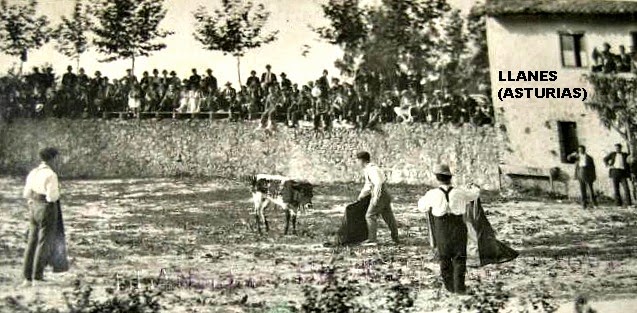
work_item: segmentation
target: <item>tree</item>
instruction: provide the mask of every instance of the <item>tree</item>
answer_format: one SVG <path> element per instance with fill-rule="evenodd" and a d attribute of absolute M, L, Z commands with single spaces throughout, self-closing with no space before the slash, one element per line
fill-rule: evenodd
<path fill-rule="evenodd" d="M 22 72 L 23 63 L 28 60 L 28 54 L 30 50 L 37 49 L 49 41 L 50 35 L 50 31 L 48 18 L 44 15 L 38 16 L 36 12 L 37 1 L 31 0 L 26 3 L 22 3 L 9 5 L 6 0 L 0 1 L 0 51 L 8 55 L 21 58 L 19 74 Z"/>
<path fill-rule="evenodd" d="M 93 42 L 99 51 L 109 56 L 100 62 L 108 62 L 120 59 L 131 59 L 131 69 L 134 73 L 135 58 L 142 56 L 148 56 L 153 52 L 164 49 L 166 44 L 156 41 L 174 33 L 161 29 L 159 25 L 166 15 L 166 11 L 163 6 L 163 0 L 98 0 L 94 8 L 97 23 L 93 30 L 96 36 Z"/>
<path fill-rule="evenodd" d="M 489 95 L 491 83 L 490 79 L 489 62 L 487 40 L 486 21 L 486 11 L 483 4 L 473 6 L 468 16 L 467 26 L 468 48 L 469 57 L 465 66 L 468 76 L 472 78 L 470 81 L 477 85 L 477 87 L 486 86 L 485 94 Z"/>
<path fill-rule="evenodd" d="M 250 50 L 275 41 L 277 38 L 278 31 L 274 31 L 265 33 L 263 29 L 269 18 L 270 14 L 263 4 L 256 5 L 249 1 L 245 2 L 241 0 L 222 0 L 222 10 L 216 9 L 212 13 L 208 13 L 206 7 L 200 6 L 193 14 L 195 21 L 195 31 L 193 35 L 195 39 L 201 43 L 206 50 L 219 51 L 231 55 L 237 59 L 237 69 L 239 84 L 241 86 L 241 77 L 240 70 L 241 58 Z"/>
<path fill-rule="evenodd" d="M 89 16 L 89 7 L 82 4 L 82 0 L 76 0 L 74 11 L 70 19 L 65 16 L 62 16 L 62 21 L 53 32 L 53 37 L 57 40 L 56 49 L 62 54 L 72 59 L 76 60 L 76 68 L 80 68 L 80 59 L 82 54 L 88 50 L 89 46 L 88 34 L 92 26 Z"/>
<path fill-rule="evenodd" d="M 382 0 L 380 5 L 372 7 L 362 7 L 358 0 L 331 0 L 322 6 L 324 15 L 330 22 L 329 26 L 313 27 L 316 33 L 327 42 L 341 46 L 345 55 L 334 63 L 344 74 L 352 76 L 362 72 L 392 81 L 399 75 L 409 72 L 411 84 L 418 84 L 422 77 L 435 69 L 441 48 L 440 31 L 437 25 L 451 9 L 445 0 L 408 0 L 402 1 Z"/>
<path fill-rule="evenodd" d="M 629 147 L 631 154 L 636 151 L 635 133 L 637 132 L 637 79 L 633 76 L 593 74 L 583 76 L 593 87 L 592 96 L 584 103 L 587 107 L 597 112 L 599 119 L 604 126 L 617 132 L 629 143 Z"/>

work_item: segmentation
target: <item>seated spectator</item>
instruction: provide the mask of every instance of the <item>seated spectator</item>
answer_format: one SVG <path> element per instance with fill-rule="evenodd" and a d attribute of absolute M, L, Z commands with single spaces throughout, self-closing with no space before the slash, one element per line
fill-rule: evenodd
<path fill-rule="evenodd" d="M 624 45 L 620 45 L 619 48 L 619 55 L 617 55 L 617 71 L 623 73 L 630 72 L 631 68 L 632 58 L 629 54 L 626 53 Z"/>
<path fill-rule="evenodd" d="M 602 69 L 603 73 L 607 74 L 610 73 L 615 73 L 617 70 L 616 59 L 617 59 L 615 55 L 610 51 L 611 47 L 609 43 L 604 43 L 603 48 L 603 50 L 601 54 L 602 65 Z"/>
<path fill-rule="evenodd" d="M 261 117 L 260 128 L 274 129 L 274 118 L 277 111 L 282 105 L 283 98 L 280 90 L 276 85 L 272 84 L 269 88 L 267 96 L 265 102 L 265 110 Z"/>
<path fill-rule="evenodd" d="M 414 117 L 412 114 L 412 110 L 416 107 L 416 103 L 415 98 L 413 94 L 410 90 L 403 90 L 400 95 L 400 106 L 393 108 L 396 115 L 396 121 L 404 123 L 414 123 Z"/>
<path fill-rule="evenodd" d="M 130 90 L 128 94 L 128 107 L 131 112 L 137 117 L 139 114 L 141 107 L 141 90 L 139 85 L 138 84 L 134 84 Z"/>

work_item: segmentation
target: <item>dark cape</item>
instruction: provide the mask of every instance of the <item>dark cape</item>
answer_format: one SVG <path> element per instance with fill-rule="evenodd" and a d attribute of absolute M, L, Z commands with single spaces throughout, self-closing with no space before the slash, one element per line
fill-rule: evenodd
<path fill-rule="evenodd" d="M 367 239 L 368 233 L 365 216 L 371 200 L 371 196 L 368 196 L 347 206 L 345 212 L 341 225 L 337 233 L 336 243 L 340 245 L 351 245 L 363 242 Z"/>
<path fill-rule="evenodd" d="M 474 233 L 477 243 L 479 262 L 479 266 L 484 266 L 490 264 L 498 264 L 508 262 L 518 257 L 519 253 L 504 243 L 496 239 L 495 232 L 486 216 L 480 200 L 468 203 L 464 219 L 468 229 L 468 233 Z M 435 239 L 431 230 L 433 217 L 430 209 L 428 215 L 430 243 L 435 248 Z"/>
<path fill-rule="evenodd" d="M 69 264 L 68 260 L 66 243 L 64 225 L 61 206 L 58 200 L 56 204 L 57 212 L 57 226 L 53 237 L 51 240 L 50 253 L 49 260 L 48 264 L 53 267 L 53 272 L 57 273 L 61 272 L 65 272 L 69 270 Z"/>

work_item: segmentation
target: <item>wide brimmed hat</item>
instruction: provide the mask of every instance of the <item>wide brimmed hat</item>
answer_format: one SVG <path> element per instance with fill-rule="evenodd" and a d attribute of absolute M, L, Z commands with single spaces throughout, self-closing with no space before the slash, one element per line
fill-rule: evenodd
<path fill-rule="evenodd" d="M 446 164 L 438 164 L 434 169 L 434 174 L 439 175 L 443 175 L 452 176 L 452 174 L 448 165 Z"/>

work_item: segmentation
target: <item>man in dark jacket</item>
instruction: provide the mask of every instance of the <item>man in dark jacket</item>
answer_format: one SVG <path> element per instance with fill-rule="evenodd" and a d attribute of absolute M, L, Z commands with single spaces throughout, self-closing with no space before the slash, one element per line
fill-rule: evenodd
<path fill-rule="evenodd" d="M 577 151 L 567 157 L 569 161 L 575 162 L 575 179 L 579 181 L 582 200 L 583 209 L 587 208 L 588 200 L 587 192 L 590 191 L 591 199 L 593 206 L 597 207 L 597 203 L 593 186 L 596 179 L 596 171 L 594 161 L 592 157 L 586 153 L 586 147 L 580 144 Z"/>
<path fill-rule="evenodd" d="M 626 205 L 632 205 L 629 186 L 628 183 L 628 179 L 630 175 L 630 166 L 628 162 L 628 153 L 622 152 L 622 145 L 618 143 L 615 146 L 615 151 L 607 155 L 604 159 L 604 163 L 609 167 L 609 175 L 613 184 L 615 200 L 617 205 L 622 207 L 623 203 L 620 190 L 620 185 L 622 185 L 625 192 Z"/>

